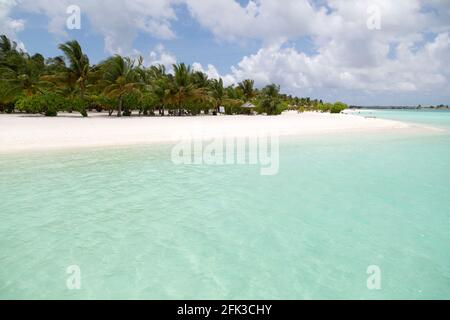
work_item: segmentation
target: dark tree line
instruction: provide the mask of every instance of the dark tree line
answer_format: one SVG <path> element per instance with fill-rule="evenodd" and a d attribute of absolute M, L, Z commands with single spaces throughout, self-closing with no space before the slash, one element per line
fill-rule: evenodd
<path fill-rule="evenodd" d="M 322 101 L 290 96 L 280 93 L 280 86 L 270 85 L 262 89 L 256 89 L 253 80 L 245 80 L 237 85 L 225 87 L 221 79 L 209 79 L 206 74 L 194 70 L 189 66 L 182 63 L 173 66 L 173 72 L 168 73 L 163 65 L 144 67 L 142 57 L 136 60 L 118 55 L 113 56 L 93 66 L 77 41 L 70 41 L 59 46 L 63 56 L 45 59 L 41 54 L 30 55 L 18 48 L 16 44 L 5 36 L 0 36 L 0 112 L 15 112 L 40 113 L 49 116 L 56 116 L 58 112 L 78 112 L 86 118 L 89 111 L 107 111 L 110 115 L 129 116 L 134 113 L 144 116 L 185 115 L 216 114 L 224 110 L 226 114 L 247 114 L 258 113 L 270 115 L 276 115 L 288 109 L 303 111 L 311 110 L 339 112 L 347 106 L 343 104 L 326 104 Z"/>

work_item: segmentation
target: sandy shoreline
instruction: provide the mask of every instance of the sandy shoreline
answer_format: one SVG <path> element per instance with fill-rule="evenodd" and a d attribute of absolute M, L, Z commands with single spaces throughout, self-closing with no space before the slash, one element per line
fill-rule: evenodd
<path fill-rule="evenodd" d="M 72 148 L 120 146 L 141 144 L 164 143 L 176 142 L 186 138 L 248 137 L 253 135 L 274 133 L 282 136 L 296 136 L 322 134 L 330 134 L 340 132 L 383 132 L 410 128 L 410 125 L 401 122 L 343 114 L 337 115 L 314 113 L 299 114 L 295 113 L 288 113 L 277 117 L 255 116 L 232 116 L 168 117 L 160 118 L 144 117 L 120 118 L 108 117 L 104 114 L 92 113 L 89 118 L 82 118 L 75 114 L 62 114 L 55 118 L 50 118 L 20 114 L 10 115 L 0 114 L 0 153 L 13 153 L 25 151 L 55 150 Z"/>

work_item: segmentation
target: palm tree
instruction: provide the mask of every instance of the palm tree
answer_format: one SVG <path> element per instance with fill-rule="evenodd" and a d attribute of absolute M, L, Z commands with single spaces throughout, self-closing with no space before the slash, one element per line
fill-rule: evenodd
<path fill-rule="evenodd" d="M 141 63 L 136 69 L 142 82 L 144 86 L 144 95 L 143 99 L 147 102 L 152 101 L 159 110 L 159 114 L 163 116 L 164 114 L 165 105 L 167 100 L 169 88 L 169 83 L 167 75 L 165 66 L 160 64 L 158 65 L 153 65 L 149 68 L 143 67 Z"/>
<path fill-rule="evenodd" d="M 222 79 L 217 80 L 213 78 L 211 85 L 209 93 L 214 102 L 214 107 L 217 113 L 221 112 L 220 111 L 220 107 L 222 106 L 224 98 L 225 98 L 225 92 Z"/>
<path fill-rule="evenodd" d="M 72 97 L 73 102 L 79 105 L 77 108 L 84 118 L 88 116 L 85 106 L 85 97 L 88 81 L 92 74 L 88 56 L 84 54 L 79 43 L 75 40 L 59 45 L 59 49 L 64 53 L 65 61 L 63 57 L 58 57 L 47 60 L 47 74 L 41 78 L 48 83 L 53 83 L 55 91 L 62 95 Z"/>
<path fill-rule="evenodd" d="M 2 84 L 3 97 L 26 96 L 31 96 L 37 93 L 42 93 L 46 83 L 40 79 L 42 73 L 45 67 L 44 58 L 38 54 L 31 57 L 21 52 L 14 51 L 7 52 L 0 48 L 0 51 L 6 54 L 0 65 L 0 80 Z"/>
<path fill-rule="evenodd" d="M 154 110 L 158 109 L 163 116 L 165 108 L 177 109 L 179 116 L 186 111 L 193 115 L 203 110 L 208 113 L 212 106 L 218 110 L 222 105 L 227 107 L 227 113 L 244 112 L 240 107 L 245 102 L 251 102 L 259 105 L 259 110 L 270 115 L 280 113 L 283 109 L 292 107 L 319 108 L 323 101 L 295 97 L 279 93 L 279 87 L 275 85 L 269 86 L 262 90 L 254 88 L 255 82 L 249 79 L 242 81 L 237 87 L 231 86 L 224 88 L 222 79 L 212 80 L 203 72 L 193 71 L 191 67 L 182 63 L 173 66 L 174 73 L 167 73 L 163 64 L 144 68 L 142 56 L 136 61 L 116 55 L 97 66 L 91 66 L 88 58 L 77 41 L 70 41 L 58 46 L 65 56 L 46 59 L 40 54 L 31 56 L 20 49 L 18 45 L 5 36 L 0 36 L 0 110 L 13 111 L 16 105 L 23 106 L 26 101 L 40 100 L 48 110 L 54 111 L 78 109 L 83 116 L 87 116 L 86 107 L 87 103 L 98 111 L 109 110 L 111 115 L 117 108 L 119 117 L 124 114 L 122 110 L 130 111 L 137 110 L 141 113 L 154 115 Z"/>
<path fill-rule="evenodd" d="M 78 87 L 81 99 L 84 99 L 87 84 L 90 72 L 90 65 L 88 56 L 84 54 L 79 43 L 75 39 L 74 41 L 70 41 L 60 45 L 59 48 L 64 54 L 69 64 L 65 71 L 66 73 L 66 80 L 73 83 Z"/>
<path fill-rule="evenodd" d="M 281 108 L 280 89 L 278 85 L 273 84 L 265 87 L 262 91 L 260 103 L 260 110 L 268 115 L 277 115 L 282 112 Z"/>
<path fill-rule="evenodd" d="M 170 84 L 167 78 L 163 77 L 161 78 L 153 81 L 153 82 L 150 89 L 152 93 L 155 98 L 155 102 L 161 116 L 164 116 L 165 112 L 165 107 L 167 102 L 170 98 Z"/>
<path fill-rule="evenodd" d="M 1 35 L 0 38 L 0 62 L 2 62 L 3 63 L 6 58 L 9 54 L 16 54 L 20 52 L 17 49 L 17 43 L 13 41 L 12 41 L 7 37 L 5 35 Z"/>
<path fill-rule="evenodd" d="M 220 78 L 219 80 L 213 79 L 211 82 L 209 90 L 209 94 L 213 102 L 216 112 L 219 113 L 220 111 L 220 107 L 225 105 L 228 107 L 236 107 L 242 105 L 242 101 L 237 96 L 237 95 L 231 92 L 233 87 L 224 88 L 223 84 L 223 80 Z"/>
<path fill-rule="evenodd" d="M 163 78 L 167 75 L 165 66 L 161 64 L 157 64 L 159 65 L 152 65 L 148 70 L 149 74 L 152 79 L 159 79 Z"/>
<path fill-rule="evenodd" d="M 237 86 L 242 90 L 245 100 L 245 102 L 248 102 L 252 100 L 255 96 L 254 84 L 254 80 L 253 80 L 248 79 L 243 81 Z"/>
<path fill-rule="evenodd" d="M 34 95 L 43 93 L 47 84 L 39 78 L 44 71 L 45 67 L 44 57 L 38 53 L 30 57 L 28 54 L 18 49 L 17 44 L 9 39 L 5 36 L 0 36 L 0 102 L 2 110 L 6 105 L 11 112 L 14 108 L 14 104 L 20 97 L 29 97 Z"/>
<path fill-rule="evenodd" d="M 61 94 L 65 96 L 72 96 L 77 93 L 77 84 L 73 79 L 75 78 L 68 71 L 65 60 L 63 56 L 58 56 L 56 57 L 46 59 L 45 74 L 41 79 L 48 82 L 53 84 L 53 89 Z"/>
<path fill-rule="evenodd" d="M 275 84 L 272 84 L 267 86 L 263 89 L 263 94 L 264 94 L 272 98 L 279 98 L 280 86 Z"/>
<path fill-rule="evenodd" d="M 139 78 L 139 74 L 136 69 L 134 61 L 127 57 L 123 57 L 119 55 L 116 55 L 102 63 L 102 69 L 104 74 L 104 78 L 100 83 L 106 96 L 113 97 L 118 99 L 118 117 L 122 116 L 123 99 L 126 94 L 131 93 L 141 94 L 139 89 L 143 87 L 143 83 Z"/>
<path fill-rule="evenodd" d="M 172 66 L 174 69 L 174 74 L 171 85 L 170 92 L 169 100 L 178 110 L 179 115 L 182 115 L 183 111 L 187 104 L 204 98 L 204 90 L 195 86 L 192 81 L 192 71 L 190 66 L 187 66 L 183 63 Z"/>
<path fill-rule="evenodd" d="M 192 81 L 194 85 L 198 88 L 206 88 L 208 87 L 210 83 L 209 82 L 208 77 L 205 73 L 198 71 L 197 71 L 192 74 Z"/>

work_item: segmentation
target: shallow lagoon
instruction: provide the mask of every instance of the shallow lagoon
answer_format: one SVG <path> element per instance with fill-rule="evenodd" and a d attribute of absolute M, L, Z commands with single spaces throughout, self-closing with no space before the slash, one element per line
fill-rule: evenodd
<path fill-rule="evenodd" d="M 274 176 L 260 176 L 260 166 L 216 166 L 174 165 L 170 158 L 172 146 L 164 145 L 97 150 L 71 151 L 1 156 L 0 164 L 0 298 L 131 299 L 409 299 L 450 299 L 450 132 L 450 112 L 380 111 L 369 115 L 440 127 L 443 131 L 401 134 L 352 134 L 282 139 L 280 147 L 280 172 Z M 366 269 L 372 265 L 380 266 L 382 290 L 368 290 Z M 66 267 L 77 265 L 81 271 L 81 290 L 68 290 Z"/>

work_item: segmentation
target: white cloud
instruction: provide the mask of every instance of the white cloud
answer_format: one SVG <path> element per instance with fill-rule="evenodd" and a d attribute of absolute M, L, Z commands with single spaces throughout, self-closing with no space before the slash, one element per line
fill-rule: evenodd
<path fill-rule="evenodd" d="M 326 1 L 300 0 L 250 0 L 245 7 L 234 0 L 217 0 L 213 1 L 195 0 L 185 0 L 191 14 L 204 27 L 209 30 L 219 39 L 226 40 L 257 39 L 271 44 L 304 36 L 319 37 L 335 36 L 337 34 L 343 35 L 348 32 L 359 35 L 367 34 L 367 20 L 369 16 L 367 9 L 374 6 L 380 9 L 382 20 L 382 38 L 402 37 L 413 34 L 427 26 L 431 26 L 436 17 L 435 12 L 423 12 L 424 2 L 419 0 L 330 0 Z M 450 12 L 448 0 L 435 0 L 430 4 L 431 8 L 441 12 L 445 9 Z"/>
<path fill-rule="evenodd" d="M 171 22 L 177 18 L 172 6 L 178 0 L 61 0 L 0 0 L 13 3 L 10 7 L 16 5 L 22 10 L 37 13 L 41 13 L 47 15 L 49 19 L 48 30 L 52 33 L 61 36 L 67 36 L 66 23 L 68 16 L 66 12 L 67 7 L 71 5 L 78 5 L 81 9 L 82 17 L 87 19 L 91 27 L 89 31 L 98 33 L 104 37 L 105 47 L 108 53 L 128 54 L 133 53 L 133 43 L 140 31 L 156 38 L 167 39 L 174 38 L 174 33 L 171 28 Z"/>
<path fill-rule="evenodd" d="M 324 27 L 321 22 L 326 15 L 326 8 L 315 9 L 308 0 L 285 0 L 281 1 L 273 0 L 250 0 L 246 6 L 244 7 L 234 0 L 217 0 L 213 1 L 193 0 L 186 0 L 187 5 L 192 16 L 199 21 L 201 25 L 210 30 L 218 39 L 233 40 L 247 38 L 262 39 L 267 42 L 276 42 L 294 37 L 303 36 L 318 32 L 318 29 Z"/>
<path fill-rule="evenodd" d="M 326 50 L 314 56 L 309 56 L 290 47 L 285 48 L 278 46 L 267 47 L 260 50 L 255 54 L 244 58 L 237 66 L 232 68 L 232 76 L 238 81 L 248 78 L 254 78 L 259 87 L 270 83 L 278 83 L 290 91 L 305 93 L 315 88 L 325 88 L 332 89 L 339 88 L 349 90 L 394 91 L 425 91 L 438 88 L 445 89 L 448 85 L 448 80 L 450 72 L 446 66 L 450 64 L 450 36 L 446 33 L 442 33 L 424 47 L 418 50 L 404 44 L 399 45 L 395 50 L 398 58 L 394 60 L 387 57 L 373 65 L 362 68 L 358 66 L 349 66 L 338 61 Z"/>
<path fill-rule="evenodd" d="M 156 38 L 167 39 L 172 39 L 175 35 L 171 28 L 171 22 L 176 16 L 171 5 L 173 1 L 169 0 L 115 0 L 112 6 L 110 0 L 95 0 L 83 5 L 81 8 L 85 11 L 93 30 L 95 30 L 104 36 L 108 52 L 124 54 L 131 51 L 134 42 L 139 32 L 143 32 Z"/>
<path fill-rule="evenodd" d="M 167 68 L 166 69 L 170 71 L 172 68 L 173 64 L 177 64 L 177 59 L 174 55 L 167 51 L 166 51 L 165 47 L 161 44 L 160 44 L 154 48 L 149 54 L 147 59 L 145 59 L 145 64 L 150 66 L 151 65 L 163 65 Z"/>
<path fill-rule="evenodd" d="M 220 75 L 216 67 L 211 64 L 208 64 L 207 69 L 204 69 L 202 65 L 200 63 L 196 62 L 194 63 L 193 64 L 193 70 L 205 73 L 210 79 L 218 79 L 222 78 L 223 82 L 224 82 L 224 86 L 228 86 L 233 84 L 237 82 L 234 76 L 230 74 L 226 75 Z"/>
<path fill-rule="evenodd" d="M 207 4 L 199 0 L 187 0 L 192 15 L 219 39 L 229 41 L 244 41 L 248 39 L 258 39 L 263 41 L 263 46 L 257 53 L 243 58 L 239 64 L 232 68 L 228 76 L 238 81 L 252 77 L 260 87 L 273 82 L 281 84 L 283 88 L 291 93 L 304 94 L 320 91 L 332 92 L 336 98 L 350 91 L 358 91 L 370 95 L 374 93 L 394 94 L 392 93 L 423 95 L 448 90 L 450 77 L 448 67 L 450 61 L 449 28 L 450 20 L 443 21 L 445 17 L 450 17 L 450 6 L 448 1 L 431 1 L 426 9 L 423 2 L 418 0 L 361 0 L 357 1 L 339 0 L 321 1 L 322 5 L 310 5 L 308 0 L 288 0 L 284 1 L 266 0 L 256 0 L 243 7 L 233 0 L 218 0 L 218 10 L 213 3 Z M 368 15 L 367 8 L 375 4 L 380 10 L 381 30 L 368 30 L 367 25 Z M 299 40 L 307 34 L 312 42 L 316 52 L 307 54 L 292 47 L 287 40 Z M 438 33 L 433 37 L 424 33 Z"/>
<path fill-rule="evenodd" d="M 16 0 L 0 0 L 0 30 L 1 30 L 0 34 L 3 34 L 13 39 L 17 39 L 17 33 L 21 31 L 25 28 L 25 21 L 21 19 L 13 19 L 9 17 L 11 11 L 16 4 Z M 19 42 L 18 44 L 20 48 L 24 49 L 23 43 Z"/>
<path fill-rule="evenodd" d="M 261 50 L 244 58 L 223 77 L 226 85 L 248 78 L 254 78 L 259 86 L 273 82 L 280 83 L 284 90 L 297 94 L 316 92 L 338 98 L 350 92 L 373 99 L 373 95 L 382 92 L 386 96 L 411 94 L 417 97 L 428 94 L 450 92 L 449 85 L 450 46 L 449 42 L 450 20 L 450 1 L 446 0 L 354 0 L 249 0 L 245 6 L 234 0 L 114 0 L 0 0 L 0 28 L 13 37 L 25 27 L 25 21 L 11 18 L 11 10 L 15 7 L 49 16 L 49 31 L 60 36 L 65 36 L 66 9 L 69 4 L 78 4 L 91 27 L 89 31 L 101 34 L 104 38 L 106 50 L 110 53 L 131 54 L 141 54 L 132 47 L 139 33 L 145 33 L 154 38 L 171 39 L 176 38 L 172 25 L 177 19 L 175 6 L 184 3 L 194 19 L 219 41 L 243 43 L 250 40 L 261 44 Z M 154 49 L 147 58 L 147 64 L 161 63 L 168 66 L 177 60 L 161 46 Z M 380 9 L 381 30 L 368 30 L 367 25 L 367 8 L 374 5 Z M 211 78 L 221 77 L 216 67 L 197 63 L 193 67 L 204 72 Z M 295 43 L 302 43 L 307 37 L 310 50 L 296 49 Z"/>

